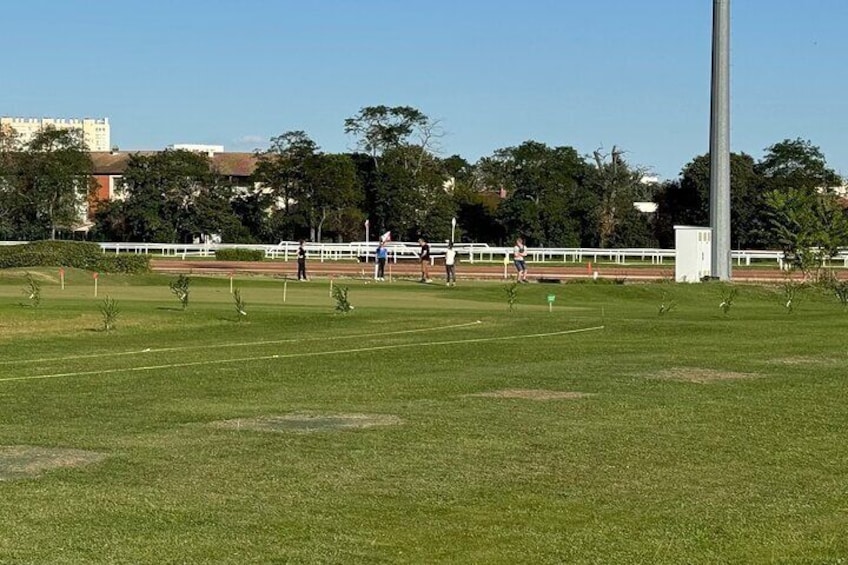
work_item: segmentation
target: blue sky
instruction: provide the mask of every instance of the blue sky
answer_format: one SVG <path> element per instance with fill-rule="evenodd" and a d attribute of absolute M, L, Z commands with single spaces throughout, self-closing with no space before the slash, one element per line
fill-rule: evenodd
<path fill-rule="evenodd" d="M 183 0 L 132 2 L 124 0 L 31 0 L 3 2 L 0 38 L 0 115 L 35 117 L 109 117 L 113 143 L 124 149 L 156 149 L 171 143 L 215 143 L 237 152 L 266 146 L 269 137 L 302 128 L 327 152 L 347 151 L 354 141 L 343 133 L 343 121 L 365 105 L 412 105 L 443 124 L 442 155 L 459 154 L 471 161 L 530 139 L 554 145 L 571 145 L 583 154 L 616 145 L 626 150 L 629 162 L 652 169 L 665 178 L 675 177 L 691 158 L 708 150 L 711 0 L 511 0 L 431 0 L 424 2 L 377 0 Z M 836 171 L 848 175 L 848 2 L 841 0 L 732 0 L 732 149 L 760 157 L 765 147 L 786 138 L 804 137 L 820 147 Z"/>

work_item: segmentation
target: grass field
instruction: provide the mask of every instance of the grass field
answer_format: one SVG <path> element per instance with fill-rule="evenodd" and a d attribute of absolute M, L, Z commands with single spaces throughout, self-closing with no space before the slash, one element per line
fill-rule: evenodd
<path fill-rule="evenodd" d="M 300 283 L 282 281 L 259 277 L 234 281 L 245 299 L 247 316 L 237 315 L 226 278 L 193 278 L 189 307 L 182 312 L 164 276 L 100 276 L 96 299 L 90 275 L 72 270 L 62 291 L 54 271 L 40 270 L 42 304 L 34 308 L 23 291 L 23 272 L 0 273 L 0 563 L 819 563 L 848 564 L 848 385 L 845 378 L 847 314 L 834 298 L 810 289 L 797 295 L 790 314 L 781 288 L 741 287 L 727 315 L 718 308 L 727 288 L 717 284 L 582 284 L 521 286 L 514 311 L 508 311 L 503 283 L 462 283 L 458 286 L 347 282 L 354 311 L 335 315 L 327 281 Z M 100 306 L 107 295 L 118 301 L 117 329 L 103 332 Z M 657 307 L 674 301 L 674 309 L 660 316 Z M 551 313 L 545 299 L 557 295 Z"/>

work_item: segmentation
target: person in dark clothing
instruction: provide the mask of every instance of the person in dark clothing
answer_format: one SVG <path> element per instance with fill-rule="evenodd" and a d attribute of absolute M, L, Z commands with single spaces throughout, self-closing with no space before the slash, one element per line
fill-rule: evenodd
<path fill-rule="evenodd" d="M 307 254 L 304 245 L 304 241 L 300 239 L 299 246 L 297 252 L 297 277 L 298 281 L 304 281 L 308 280 L 306 273 L 306 260 Z"/>
<path fill-rule="evenodd" d="M 427 283 L 431 282 L 429 271 L 431 258 L 430 255 L 430 247 L 425 239 L 421 238 L 419 241 L 420 246 L 419 257 L 421 269 L 421 283 Z"/>

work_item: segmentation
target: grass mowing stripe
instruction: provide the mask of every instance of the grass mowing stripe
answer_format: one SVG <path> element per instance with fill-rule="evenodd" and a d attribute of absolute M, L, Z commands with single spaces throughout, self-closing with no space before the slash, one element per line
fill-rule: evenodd
<path fill-rule="evenodd" d="M 605 326 L 592 327 L 533 334 L 520 334 L 483 338 L 476 338 L 418 343 L 393 344 L 349 349 L 314 352 L 269 355 L 256 357 L 246 357 L 218 360 L 209 360 L 170 364 L 88 371 L 16 377 L 0 378 L 0 382 L 49 379 L 57 378 L 102 375 L 169 369 L 269 360 L 312 357 L 380 351 L 416 347 L 422 347 L 503 341 L 517 339 L 553 337 L 558 336 L 604 330 Z"/>
<path fill-rule="evenodd" d="M 457 324 L 385 332 L 302 338 L 289 338 L 277 340 L 269 340 L 246 342 L 202 345 L 138 350 L 119 352 L 113 352 L 97 354 L 89 354 L 59 357 L 31 359 L 0 361 L 0 366 L 25 364 L 45 362 L 103 358 L 154 353 L 191 351 L 205 349 L 216 349 L 230 347 L 242 347 L 281 344 L 320 340 L 334 340 L 375 337 L 380 337 L 390 335 L 420 333 L 463 328 L 482 324 L 481 320 Z"/>

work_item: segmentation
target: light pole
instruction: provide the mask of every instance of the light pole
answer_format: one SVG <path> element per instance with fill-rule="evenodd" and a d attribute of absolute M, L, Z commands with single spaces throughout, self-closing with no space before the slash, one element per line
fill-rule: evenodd
<path fill-rule="evenodd" d="M 725 282 L 731 278 L 730 221 L 730 0 L 713 0 L 712 64 L 710 142 L 710 221 L 712 230 L 711 251 L 711 275 Z"/>
<path fill-rule="evenodd" d="M 451 237 L 450 242 L 453 243 L 455 239 L 454 234 L 455 236 L 455 230 L 457 222 L 456 218 L 454 216 L 451 221 Z"/>

